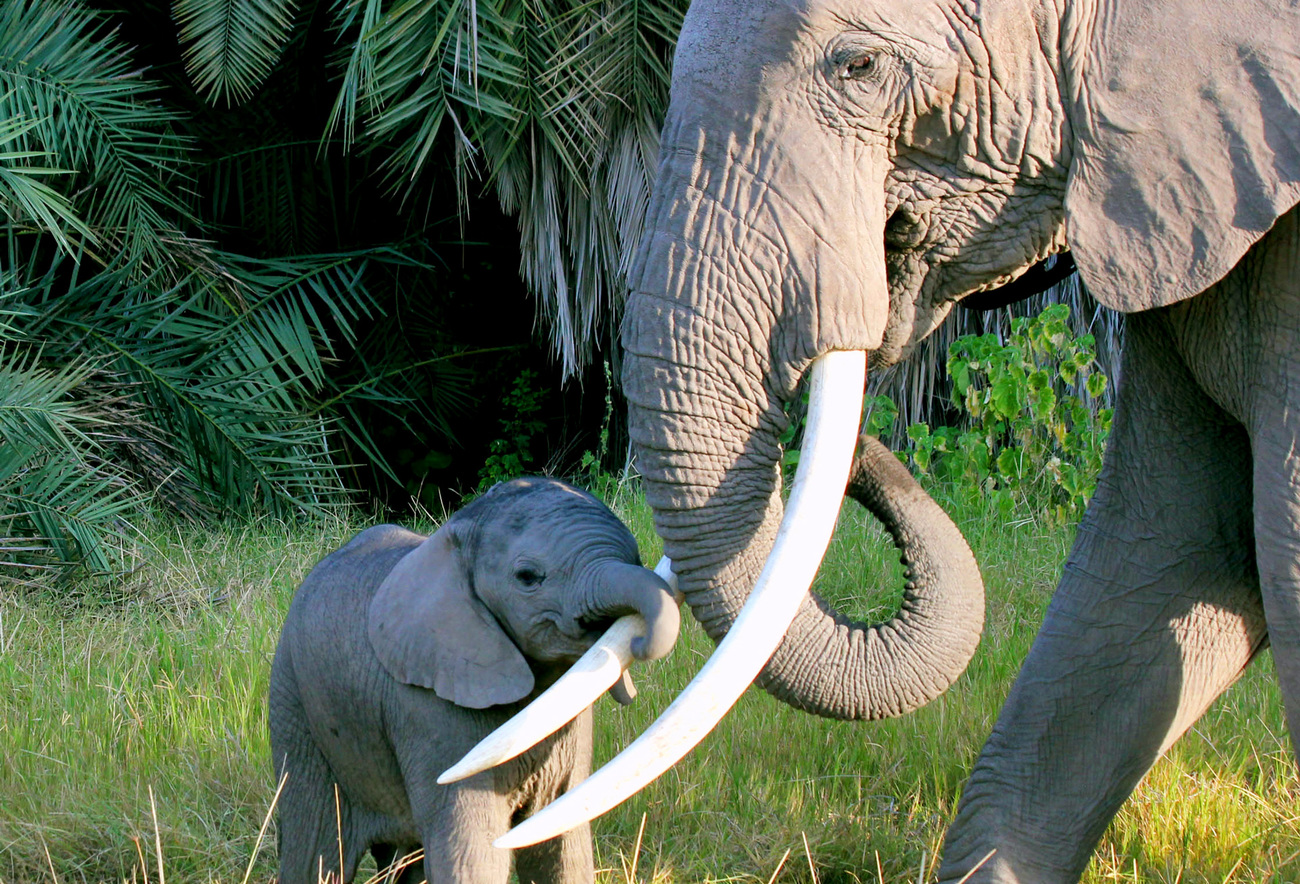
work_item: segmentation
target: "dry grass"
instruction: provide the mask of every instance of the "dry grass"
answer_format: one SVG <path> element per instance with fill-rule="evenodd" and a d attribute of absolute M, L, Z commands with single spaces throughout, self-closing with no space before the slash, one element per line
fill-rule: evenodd
<path fill-rule="evenodd" d="M 275 788 L 268 761 L 264 703 L 270 656 L 293 589 L 311 564 L 354 532 L 347 523 L 297 529 L 271 523 L 208 535 L 163 531 L 152 540 L 151 563 L 119 604 L 94 607 L 0 594 L 0 879 L 11 884 L 41 881 L 264 882 L 274 875 L 273 834 L 253 856 Z M 986 638 L 965 676 L 943 697 L 911 717 L 872 725 L 831 722 L 796 713 L 753 689 L 697 750 L 647 790 L 594 824 L 601 884 L 640 882 L 794 882 L 900 884 L 929 876 L 962 784 L 1034 634 L 1069 543 L 1069 532 L 1025 521 L 1011 526 L 972 514 L 962 525 L 984 567 L 990 598 Z M 1300 792 L 1270 658 L 1254 666 L 1147 778 L 1108 832 L 1086 880 L 1185 883 L 1300 881 Z M 897 563 L 877 527 L 847 511 L 818 588 L 862 615 L 895 597 Z M 692 625 L 671 657 L 639 672 L 640 698 L 626 710 L 605 699 L 597 707 L 597 762 L 608 759 L 661 711 L 707 656 L 711 643 Z M 653 560 L 658 552 L 645 506 L 630 494 L 615 502 Z M 862 593 L 861 586 L 891 586 L 881 593 Z"/>

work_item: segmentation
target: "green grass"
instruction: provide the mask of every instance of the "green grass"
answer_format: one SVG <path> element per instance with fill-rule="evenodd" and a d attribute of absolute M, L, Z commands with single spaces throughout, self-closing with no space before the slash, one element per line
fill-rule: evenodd
<path fill-rule="evenodd" d="M 314 562 L 360 527 L 341 523 L 303 528 L 270 523 L 206 535 L 162 529 L 150 541 L 149 562 L 112 606 L 74 605 L 21 595 L 0 595 L 0 875 L 4 882 L 160 881 L 154 836 L 161 844 L 167 882 L 242 881 L 272 794 L 264 706 L 270 656 L 294 587 Z M 633 862 L 641 882 L 769 882 L 811 881 L 809 854 L 819 882 L 911 882 L 931 866 L 962 785 L 1035 632 L 1067 550 L 1071 531 L 1028 521 L 1008 525 L 974 514 L 960 523 L 982 565 L 989 592 L 986 636 L 968 671 L 946 695 L 913 716 L 881 723 L 836 723 L 796 713 L 752 688 L 706 741 L 659 781 L 594 824 L 601 882 L 626 882 Z M 1109 829 L 1087 881 L 1197 882 L 1300 881 L 1299 789 L 1270 658 L 1265 655 L 1155 768 Z M 849 504 L 817 588 L 856 614 L 881 613 L 897 596 L 899 565 L 881 530 Z M 597 707 L 597 762 L 609 758 L 661 711 L 701 665 L 712 646 L 692 622 L 670 658 L 640 669 L 638 702 L 624 710 L 604 698 Z M 647 562 L 659 553 L 644 503 L 627 493 L 614 504 L 639 537 Z M 274 875 L 272 839 L 255 861 L 251 881 L 266 881 Z"/>

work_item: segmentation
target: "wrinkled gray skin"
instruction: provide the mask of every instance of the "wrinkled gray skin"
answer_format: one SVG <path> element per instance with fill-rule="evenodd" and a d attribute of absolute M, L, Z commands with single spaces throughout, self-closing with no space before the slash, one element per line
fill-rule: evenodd
<path fill-rule="evenodd" d="M 279 803 L 279 884 L 316 884 L 320 869 L 338 875 L 340 840 L 336 820 L 335 783 L 342 823 L 343 881 L 351 881 L 367 848 L 381 865 L 422 846 L 426 861 L 410 868 L 403 880 L 506 884 L 512 852 L 491 847 L 493 839 L 586 777 L 591 765 L 590 709 L 526 754 L 454 785 L 437 786 L 436 777 L 559 676 L 620 615 L 640 612 L 648 623 L 648 637 L 632 649 L 639 658 L 661 657 L 673 645 L 679 625 L 677 606 L 665 582 L 639 564 L 637 544 L 625 526 L 597 499 L 560 481 L 527 477 L 501 484 L 453 516 L 430 538 L 387 524 L 368 529 L 315 566 L 295 595 L 274 657 L 268 715 L 275 772 L 288 777 Z M 521 882 L 589 882 L 594 878 L 589 828 L 585 826 L 514 854 Z"/>
<path fill-rule="evenodd" d="M 1130 315 L 1116 421 L 1103 475 L 1042 630 L 973 774 L 947 841 L 940 879 L 955 882 L 996 849 L 971 881 L 1074 881 L 1105 825 L 1145 771 L 1270 641 L 1293 736 L 1300 732 L 1300 239 L 1294 206 L 1300 195 L 1300 15 L 1295 4 L 1240 0 L 1209 4 L 1163 0 L 970 0 L 693 0 L 678 46 L 656 189 L 624 326 L 630 423 L 655 520 L 695 615 L 715 638 L 726 632 L 764 561 L 781 514 L 777 438 L 786 423 L 782 410 L 811 360 L 830 349 L 867 349 L 871 366 L 890 365 L 933 329 L 962 296 L 1008 283 L 1042 258 L 1069 246 L 1094 297 Z M 883 682 L 910 691 L 948 647 L 911 618 L 874 642 L 886 652 L 868 660 L 862 630 L 810 598 L 760 679 L 771 692 L 798 707 L 838 717 L 868 717 L 911 705 L 864 702 Z"/>

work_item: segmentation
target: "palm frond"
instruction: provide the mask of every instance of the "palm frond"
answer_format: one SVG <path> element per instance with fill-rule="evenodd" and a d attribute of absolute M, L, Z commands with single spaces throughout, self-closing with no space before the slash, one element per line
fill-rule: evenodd
<path fill-rule="evenodd" d="M 230 105 L 245 102 L 265 79 L 278 58 L 292 28 L 295 3 L 291 0 L 174 0 L 173 14 L 180 28 L 179 38 L 183 45 L 186 69 L 195 87 L 210 102 L 224 101 Z"/>
<path fill-rule="evenodd" d="M 117 36 L 105 30 L 103 19 L 76 0 L 14 0 L 0 5 L 0 119 L 28 121 L 29 127 L 11 135 L 12 150 L 46 154 L 59 168 L 72 170 L 57 183 L 95 238 L 84 245 L 104 265 L 131 263 L 146 271 L 164 268 L 176 272 L 201 249 L 183 231 L 193 222 L 178 195 L 186 180 L 186 142 L 177 132 L 178 115 L 158 102 L 158 88 L 142 78 Z"/>
<path fill-rule="evenodd" d="M 42 182 L 41 177 L 68 174 L 68 170 L 32 165 L 32 160 L 42 160 L 50 157 L 47 152 L 35 150 L 4 150 L 36 127 L 40 122 L 17 117 L 0 121 L 0 211 L 8 222 L 20 229 L 27 228 L 52 235 L 61 249 L 72 255 L 82 247 L 69 239 L 68 233 L 86 243 L 93 243 L 94 237 L 87 225 L 77 216 L 69 200 L 61 193 Z"/>
<path fill-rule="evenodd" d="M 174 285 L 164 286 L 156 276 L 141 281 L 122 270 L 101 272 L 85 279 L 69 278 L 63 258 L 38 273 L 28 261 L 24 285 L 16 288 L 28 309 L 20 311 L 22 340 L 43 342 L 45 360 L 56 362 L 75 352 L 89 358 L 143 409 L 147 426 L 159 428 L 157 435 L 135 442 L 171 459 L 174 489 L 188 489 L 199 498 L 188 508 L 238 513 L 265 511 L 281 514 L 318 511 L 341 501 L 344 490 L 336 462 L 340 435 L 373 455 L 379 451 L 362 424 L 338 425 L 362 403 L 433 417 L 459 408 L 455 373 L 419 392 L 411 388 L 403 370 L 379 363 L 336 377 L 328 369 L 346 351 L 356 356 L 359 329 L 374 325 L 377 307 L 369 285 L 378 268 L 416 268 L 421 263 L 396 250 L 382 249 L 266 260 L 214 253 L 219 275 L 197 270 Z M 154 436 L 168 439 L 167 451 L 161 451 Z M 394 349 L 382 343 L 374 348 L 381 353 Z"/>
<path fill-rule="evenodd" d="M 64 576 L 84 566 L 96 575 L 111 575 L 121 569 L 122 551 L 114 541 L 121 514 L 140 505 L 140 493 L 127 476 L 106 459 L 96 437 L 106 425 L 103 417 L 73 397 L 93 373 L 83 362 L 56 371 L 38 366 L 37 359 L 10 345 L 0 348 L 0 534 L 0 567 L 8 576 L 44 571 Z"/>
<path fill-rule="evenodd" d="M 551 332 L 554 350 L 568 372 L 574 372 L 588 359 L 594 344 L 615 328 L 626 276 L 639 238 L 658 151 L 658 126 L 667 102 L 671 51 L 687 3 L 679 0 L 412 0 L 387 6 L 378 0 L 335 3 L 336 27 L 348 46 L 343 80 L 333 119 L 350 144 L 360 124 L 371 147 L 387 151 L 395 180 L 411 180 L 451 146 L 463 181 L 476 173 L 494 184 L 503 209 L 519 216 L 522 276 L 538 300 L 539 314 Z"/>

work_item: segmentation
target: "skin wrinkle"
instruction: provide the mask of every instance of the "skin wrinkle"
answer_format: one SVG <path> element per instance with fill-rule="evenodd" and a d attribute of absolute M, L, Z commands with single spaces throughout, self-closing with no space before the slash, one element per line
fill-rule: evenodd
<path fill-rule="evenodd" d="M 721 193 L 721 200 L 706 201 L 714 187 L 707 181 L 693 183 L 689 192 L 708 205 L 708 218 L 701 222 L 697 203 L 692 207 L 690 216 L 695 226 L 686 230 L 685 237 L 688 242 L 700 242 L 700 250 L 707 250 L 714 235 L 718 235 L 734 259 L 746 253 L 742 237 L 760 237 L 775 248 L 778 257 L 805 253 L 788 238 L 797 230 L 823 246 L 825 251 L 813 251 L 824 260 L 834 260 L 839 254 L 838 248 L 825 237 L 819 227 L 806 219 L 805 211 L 784 196 L 777 176 L 763 177 L 761 172 L 751 171 L 745 163 L 737 161 L 726 165 L 727 177 L 717 188 Z M 797 269 L 776 270 L 786 280 L 807 280 L 814 291 L 821 290 L 823 273 L 817 260 L 809 270 L 801 272 Z M 773 321 L 776 332 L 764 335 L 771 343 L 772 359 L 779 364 L 779 354 L 789 351 L 790 343 L 781 338 L 781 324 Z M 737 148 L 738 142 L 732 136 L 727 153 L 729 157 L 766 156 L 765 151 L 751 150 L 752 140 Z M 798 287 L 791 287 L 788 283 L 781 285 L 782 302 L 799 306 L 807 301 Z M 720 229 L 716 221 L 720 213 L 737 220 L 740 237 L 714 233 Z M 784 371 L 780 392 L 786 396 L 791 395 L 801 371 Z M 759 226 L 756 220 L 759 212 L 785 218 L 782 222 Z M 815 341 L 819 334 L 815 314 L 810 317 L 810 334 Z M 760 292 L 769 292 L 768 298 L 740 299 L 741 302 L 770 300 L 773 288 L 756 288 Z M 743 204 L 751 207 L 747 215 L 734 206 L 745 193 Z M 725 287 L 705 287 L 698 289 L 708 294 L 725 291 Z M 706 299 L 699 311 L 706 316 L 711 312 Z M 820 214 L 832 214 L 825 206 Z M 700 173 L 696 163 L 693 178 Z M 742 268 L 749 263 L 746 259 L 740 261 Z"/>

